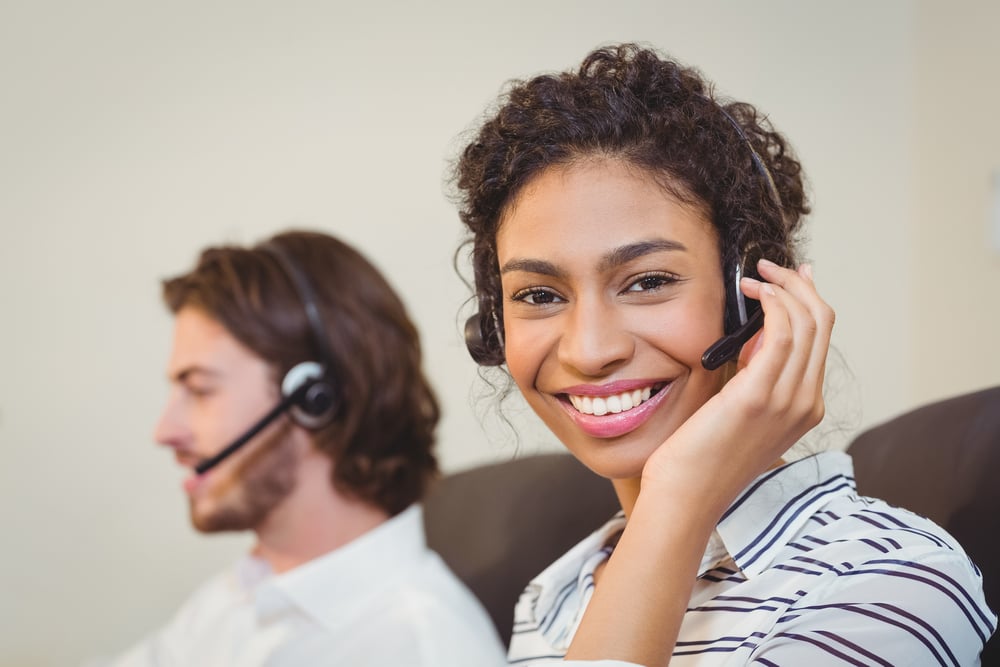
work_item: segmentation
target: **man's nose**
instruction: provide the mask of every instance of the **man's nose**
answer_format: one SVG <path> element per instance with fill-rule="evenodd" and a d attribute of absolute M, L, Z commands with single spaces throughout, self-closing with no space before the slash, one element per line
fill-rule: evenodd
<path fill-rule="evenodd" d="M 170 396 L 163 408 L 154 428 L 154 439 L 159 444 L 175 448 L 181 446 L 186 440 L 190 432 L 184 414 L 184 410 L 176 391 L 172 391 Z"/>

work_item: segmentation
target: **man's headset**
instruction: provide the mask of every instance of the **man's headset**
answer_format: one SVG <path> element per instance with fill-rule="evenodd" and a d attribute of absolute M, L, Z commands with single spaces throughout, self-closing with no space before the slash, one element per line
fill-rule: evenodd
<path fill-rule="evenodd" d="M 736 358 L 743 346 L 763 325 L 764 316 L 759 301 L 746 298 L 739 286 L 743 276 L 758 278 L 757 263 L 762 257 L 758 246 L 743 250 L 731 270 L 726 272 L 727 291 L 726 300 L 725 335 L 709 347 L 702 356 L 702 366 L 708 370 L 715 370 L 728 361 Z M 480 310 L 467 319 L 463 330 L 468 351 L 477 364 L 484 366 L 498 366 L 505 362 L 503 331 L 492 293 L 479 298 Z M 757 170 L 764 180 L 769 195 L 779 214 L 782 210 L 782 200 L 772 175 L 740 125 L 722 106 L 713 102 L 734 128 L 748 149 Z"/>
<path fill-rule="evenodd" d="M 279 416 L 288 410 L 297 424 L 309 429 L 316 429 L 326 424 L 333 418 L 337 404 L 335 392 L 331 377 L 332 357 L 318 307 L 315 293 L 306 277 L 286 251 L 275 243 L 268 243 L 260 247 L 274 258 L 288 278 L 303 305 L 312 335 L 320 352 L 320 361 L 304 361 L 292 367 L 285 375 L 281 383 L 282 400 L 234 441 L 215 455 L 197 464 L 194 469 L 199 474 L 205 473 L 236 452 Z"/>

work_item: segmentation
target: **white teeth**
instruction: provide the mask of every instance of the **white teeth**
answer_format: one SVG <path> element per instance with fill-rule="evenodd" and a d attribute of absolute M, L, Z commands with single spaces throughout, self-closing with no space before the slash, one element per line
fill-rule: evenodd
<path fill-rule="evenodd" d="M 603 397 L 599 397 L 568 395 L 569 401 L 577 411 L 586 414 L 601 416 L 611 413 L 616 414 L 633 409 L 650 398 L 651 394 L 651 386 L 615 395 Z"/>

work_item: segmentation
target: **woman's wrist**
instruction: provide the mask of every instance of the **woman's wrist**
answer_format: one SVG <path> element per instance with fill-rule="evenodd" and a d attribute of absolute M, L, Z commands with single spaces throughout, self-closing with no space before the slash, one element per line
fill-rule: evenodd
<path fill-rule="evenodd" d="M 641 492 L 631 512 L 624 532 L 602 575 L 567 657 L 577 659 L 613 658 L 639 664 L 665 664 L 672 652 L 707 543 L 714 528 L 716 518 L 711 511 L 666 493 L 657 488 Z"/>

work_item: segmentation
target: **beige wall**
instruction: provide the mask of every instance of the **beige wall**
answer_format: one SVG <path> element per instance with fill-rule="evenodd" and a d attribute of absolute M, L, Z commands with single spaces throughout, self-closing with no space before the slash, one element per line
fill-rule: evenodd
<path fill-rule="evenodd" d="M 1000 253 L 1000 237 L 991 245 L 991 214 L 1000 226 L 1000 211 L 990 210 L 1000 195 L 1000 155 L 1000 42 L 995 31 L 1000 24 L 1000 4 L 964 0 L 953 3 L 920 2 L 916 30 L 917 97 L 914 112 L 917 122 L 915 170 L 918 188 L 918 211 L 912 225 L 915 254 L 912 286 L 906 291 L 914 309 L 913 327 L 914 349 L 908 361 L 914 373 L 912 400 L 921 402 L 1000 382 Z"/>
<path fill-rule="evenodd" d="M 839 312 L 835 342 L 853 376 L 834 402 L 834 415 L 849 427 L 830 441 L 841 446 L 852 428 L 886 418 L 923 399 L 995 382 L 998 368 L 987 334 L 996 329 L 997 254 L 984 244 L 986 177 L 1000 158 L 988 111 L 996 107 L 989 11 L 971 3 L 955 15 L 928 3 L 888 2 L 604 2 L 405 3 L 337 8 L 341 3 L 83 3 L 7 0 L 0 5 L 0 365 L 0 665 L 63 665 L 118 648 L 163 621 L 198 582 L 246 546 L 246 536 L 202 538 L 190 532 L 172 457 L 151 444 L 151 430 L 166 389 L 163 374 L 171 323 L 158 302 L 158 279 L 187 268 L 202 245 L 229 240 L 252 241 L 289 224 L 325 228 L 360 246 L 400 289 L 424 335 L 429 371 L 445 406 L 440 455 L 447 470 L 555 445 L 528 417 L 519 443 L 484 433 L 471 405 L 475 373 L 458 337 L 457 312 L 466 293 L 450 267 L 460 230 L 441 183 L 458 138 L 509 77 L 571 65 L 597 43 L 630 39 L 650 42 L 703 69 L 724 93 L 754 101 L 790 136 L 808 170 L 815 201 L 810 250 L 822 291 Z"/>

